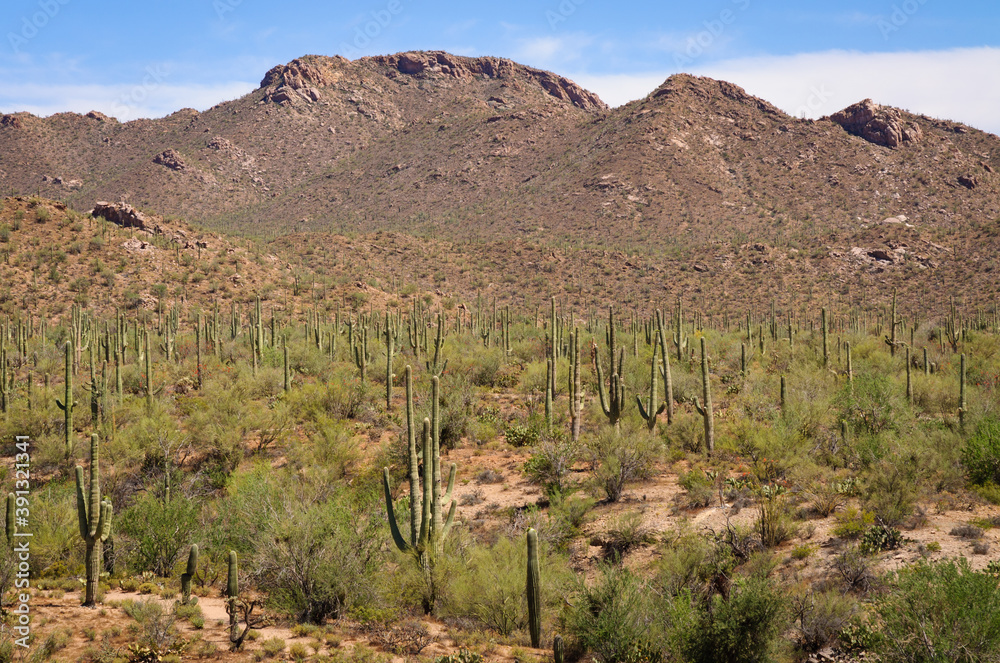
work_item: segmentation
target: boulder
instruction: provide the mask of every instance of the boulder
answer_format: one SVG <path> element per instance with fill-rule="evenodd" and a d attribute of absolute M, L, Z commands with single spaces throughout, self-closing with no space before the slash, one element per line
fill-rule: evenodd
<path fill-rule="evenodd" d="M 832 115 L 827 118 L 840 125 L 850 134 L 861 137 L 869 142 L 886 147 L 893 148 L 907 142 L 918 143 L 922 137 L 922 132 L 918 125 L 904 120 L 900 111 L 896 108 L 880 106 L 868 98 Z"/>
<path fill-rule="evenodd" d="M 172 149 L 168 149 L 154 157 L 153 162 L 157 164 L 162 165 L 172 170 L 181 171 L 185 169 L 186 165 L 183 159 L 179 153 Z"/>
<path fill-rule="evenodd" d="M 962 186 L 970 190 L 975 189 L 978 185 L 978 179 L 971 175 L 963 175 L 958 178 L 958 183 Z"/>

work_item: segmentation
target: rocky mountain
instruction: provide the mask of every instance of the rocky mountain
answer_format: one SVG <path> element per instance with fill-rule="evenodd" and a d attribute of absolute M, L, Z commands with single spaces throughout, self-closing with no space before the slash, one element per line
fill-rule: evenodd
<path fill-rule="evenodd" d="M 672 76 L 644 99 L 613 109 L 568 79 L 499 58 L 465 58 L 441 52 L 417 52 L 358 59 L 307 56 L 269 70 L 255 92 L 200 113 L 186 108 L 165 118 L 122 123 L 96 112 L 39 118 L 23 113 L 0 116 L 0 191 L 59 198 L 78 211 L 89 211 L 97 200 L 121 201 L 218 231 L 267 237 L 312 232 L 356 235 L 387 231 L 482 248 L 508 246 L 511 242 L 605 256 L 616 251 L 650 265 L 654 283 L 677 295 L 674 283 L 716 285 L 734 303 L 749 294 L 794 299 L 804 290 L 854 301 L 899 285 L 942 303 L 955 294 L 983 303 L 993 298 L 1000 222 L 1000 138 L 957 123 L 913 114 L 865 100 L 825 119 L 797 120 L 730 83 L 685 75 Z"/>

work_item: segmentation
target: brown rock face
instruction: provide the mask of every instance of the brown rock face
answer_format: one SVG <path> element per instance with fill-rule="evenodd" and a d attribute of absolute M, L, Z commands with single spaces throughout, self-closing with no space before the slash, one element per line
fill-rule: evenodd
<path fill-rule="evenodd" d="M 964 187 L 971 190 L 976 188 L 978 185 L 978 180 L 976 177 L 969 175 L 963 175 L 958 178 L 958 183 Z"/>
<path fill-rule="evenodd" d="M 0 118 L 0 127 L 16 129 L 23 128 L 23 123 L 20 119 L 14 115 L 2 115 Z"/>
<path fill-rule="evenodd" d="M 97 202 L 91 212 L 92 217 L 102 217 L 111 222 L 126 228 L 135 228 L 148 231 L 153 231 L 153 222 L 149 217 L 126 203 L 119 203 Z"/>
<path fill-rule="evenodd" d="M 919 126 L 914 123 L 904 121 L 898 109 L 878 105 L 869 98 L 830 116 L 829 119 L 840 125 L 849 133 L 881 146 L 894 148 L 905 142 L 918 142 L 922 137 L 922 132 Z"/>
<path fill-rule="evenodd" d="M 584 110 L 594 110 L 607 109 L 607 105 L 598 97 L 570 80 L 552 73 L 518 64 L 505 58 L 487 57 L 472 58 L 452 55 L 442 51 L 412 52 L 366 58 L 374 63 L 391 67 L 403 74 L 419 77 L 439 75 L 460 79 L 481 75 L 496 79 L 530 79 L 543 88 L 551 97 L 571 103 Z"/>
<path fill-rule="evenodd" d="M 173 170 L 180 171 L 185 169 L 186 165 L 181 155 L 172 149 L 168 149 L 154 157 L 154 163 L 164 166 Z"/>

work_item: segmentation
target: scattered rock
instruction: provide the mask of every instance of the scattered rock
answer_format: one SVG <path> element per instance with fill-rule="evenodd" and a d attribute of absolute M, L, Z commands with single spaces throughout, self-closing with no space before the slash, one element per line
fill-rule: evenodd
<path fill-rule="evenodd" d="M 978 185 L 978 179 L 971 175 L 963 175 L 958 178 L 958 183 L 962 186 L 970 190 L 975 189 Z"/>
<path fill-rule="evenodd" d="M 917 124 L 904 121 L 898 109 L 878 105 L 870 99 L 866 99 L 832 115 L 828 119 L 840 125 L 850 134 L 861 137 L 869 142 L 886 147 L 894 148 L 905 142 L 919 143 L 923 133 Z"/>
<path fill-rule="evenodd" d="M 882 249 L 873 249 L 875 250 L 868 251 L 867 255 L 877 261 L 881 262 L 894 263 L 894 257 L 888 252 Z"/>
<path fill-rule="evenodd" d="M 153 161 L 157 164 L 162 165 L 173 170 L 180 171 L 185 169 L 186 165 L 183 159 L 179 153 L 172 149 L 168 149 L 163 152 L 155 156 Z"/>
<path fill-rule="evenodd" d="M 155 251 L 155 247 L 151 244 L 134 237 L 125 241 L 122 245 L 125 250 L 131 253 L 142 253 Z"/>
<path fill-rule="evenodd" d="M 695 263 L 693 266 L 694 272 L 705 273 L 709 272 L 709 268 L 705 265 L 700 263 Z"/>

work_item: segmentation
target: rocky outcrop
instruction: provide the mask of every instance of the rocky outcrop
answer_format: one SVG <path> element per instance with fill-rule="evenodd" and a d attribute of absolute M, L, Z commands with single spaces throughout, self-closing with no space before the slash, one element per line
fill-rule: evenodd
<path fill-rule="evenodd" d="M 6 114 L 1 116 L 0 117 L 0 127 L 4 128 L 19 129 L 23 128 L 23 123 L 21 119 L 15 115 Z"/>
<path fill-rule="evenodd" d="M 479 76 L 513 81 L 519 77 L 539 84 L 550 96 L 585 110 L 607 110 L 607 105 L 597 96 L 564 77 L 545 71 L 518 64 L 508 59 L 493 57 L 480 57 L 474 58 L 452 55 L 442 51 L 421 51 L 374 57 L 362 59 L 384 66 L 390 67 L 403 74 L 416 77 L 429 77 L 438 76 L 464 79 Z"/>
<path fill-rule="evenodd" d="M 866 99 L 832 115 L 828 119 L 843 127 L 849 133 L 862 138 L 874 144 L 894 148 L 906 142 L 918 143 L 922 137 L 922 131 L 916 123 L 905 121 L 899 109 L 878 105 L 870 99 Z"/>
<path fill-rule="evenodd" d="M 112 121 L 112 118 L 96 110 L 92 110 L 85 115 L 87 118 L 96 120 L 102 122 L 107 122 Z"/>
<path fill-rule="evenodd" d="M 155 223 L 152 218 L 134 208 L 126 203 L 113 203 L 98 201 L 90 212 L 93 217 L 100 217 L 125 228 L 133 228 L 153 232 Z"/>
<path fill-rule="evenodd" d="M 958 183 L 962 186 L 966 188 L 971 190 L 976 188 L 979 184 L 978 179 L 974 176 L 966 174 L 958 177 Z"/>
<path fill-rule="evenodd" d="M 186 168 L 186 164 L 180 154 L 176 150 L 168 149 L 163 152 L 155 156 L 153 160 L 156 164 L 162 165 L 170 169 L 177 171 L 181 171 Z"/>

